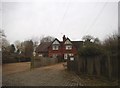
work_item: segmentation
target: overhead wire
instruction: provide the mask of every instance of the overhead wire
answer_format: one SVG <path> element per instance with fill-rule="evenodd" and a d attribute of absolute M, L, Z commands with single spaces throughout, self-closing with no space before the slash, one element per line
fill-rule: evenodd
<path fill-rule="evenodd" d="M 106 8 L 107 3 L 106 1 L 102 8 L 99 12 L 98 14 L 93 21 L 89 27 L 87 28 L 85 33 L 88 33 L 88 30 L 93 28 L 93 27 L 97 21 L 104 10 L 105 6 Z"/>
<path fill-rule="evenodd" d="M 67 7 L 64 13 L 61 21 L 59 25 L 57 30 L 59 30 L 66 16 L 67 12 L 69 8 L 70 0 L 68 0 L 67 4 L 66 2 L 67 6 Z"/>

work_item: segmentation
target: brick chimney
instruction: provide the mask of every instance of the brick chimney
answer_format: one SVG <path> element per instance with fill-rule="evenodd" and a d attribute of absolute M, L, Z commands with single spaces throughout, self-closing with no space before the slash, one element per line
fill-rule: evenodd
<path fill-rule="evenodd" d="M 65 35 L 64 34 L 63 37 L 63 43 L 66 39 Z"/>

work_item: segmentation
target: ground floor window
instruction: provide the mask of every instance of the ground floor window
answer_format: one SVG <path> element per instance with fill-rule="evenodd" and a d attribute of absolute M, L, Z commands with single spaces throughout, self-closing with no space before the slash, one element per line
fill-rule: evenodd
<path fill-rule="evenodd" d="M 73 56 L 73 53 L 70 53 L 69 56 Z"/>
<path fill-rule="evenodd" d="M 38 56 L 42 57 L 44 55 L 40 54 Z"/>
<path fill-rule="evenodd" d="M 67 53 L 65 54 L 64 55 L 64 59 L 68 59 L 68 56 L 73 56 L 73 53 Z"/>

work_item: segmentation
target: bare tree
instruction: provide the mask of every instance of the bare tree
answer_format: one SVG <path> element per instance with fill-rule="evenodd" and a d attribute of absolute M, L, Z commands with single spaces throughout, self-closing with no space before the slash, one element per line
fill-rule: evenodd
<path fill-rule="evenodd" d="M 5 37 L 6 37 L 5 32 L 4 34 L 4 30 L 0 29 L 0 38 Z"/>
<path fill-rule="evenodd" d="M 94 41 L 95 44 L 100 44 L 101 43 L 99 39 L 100 38 L 95 38 Z"/>
<path fill-rule="evenodd" d="M 10 47 L 10 53 L 14 53 L 15 52 L 15 48 L 14 44 L 11 44 Z"/>
<path fill-rule="evenodd" d="M 33 54 L 33 41 L 31 40 L 29 41 L 25 41 L 25 56 L 27 57 L 31 57 Z"/>
<path fill-rule="evenodd" d="M 86 35 L 85 37 L 84 35 L 82 39 L 85 41 L 89 41 L 90 42 L 92 40 L 94 40 L 94 37 L 90 35 Z"/>
<path fill-rule="evenodd" d="M 20 49 L 21 45 L 21 42 L 18 40 L 17 39 L 14 43 L 17 49 Z"/>
<path fill-rule="evenodd" d="M 51 36 L 45 36 L 47 37 L 43 37 L 40 41 L 41 42 L 50 42 L 54 40 L 55 38 Z"/>
<path fill-rule="evenodd" d="M 10 46 L 10 44 L 6 38 L 6 36 L 4 32 L 4 30 L 0 30 L 0 48 L 2 45 L 2 49 L 3 47 L 4 49 L 9 46 Z"/>
<path fill-rule="evenodd" d="M 37 37 L 32 37 L 31 39 L 33 42 L 33 46 L 35 52 L 37 45 L 38 47 L 39 41 L 40 39 Z"/>
<path fill-rule="evenodd" d="M 119 53 L 117 52 L 118 50 L 118 34 L 114 34 L 105 39 L 104 43 L 103 44 L 105 48 L 105 49 L 109 51 L 109 53 L 114 54 L 115 53 Z"/>

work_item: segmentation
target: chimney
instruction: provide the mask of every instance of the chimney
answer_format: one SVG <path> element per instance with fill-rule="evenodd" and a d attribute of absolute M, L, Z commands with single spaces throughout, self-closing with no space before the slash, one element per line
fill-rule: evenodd
<path fill-rule="evenodd" d="M 63 43 L 66 39 L 65 35 L 64 34 L 63 37 Z"/>

